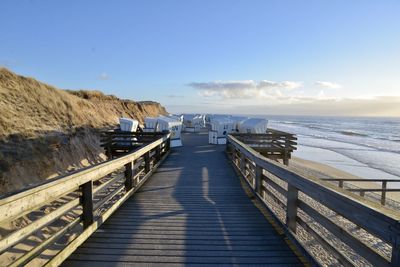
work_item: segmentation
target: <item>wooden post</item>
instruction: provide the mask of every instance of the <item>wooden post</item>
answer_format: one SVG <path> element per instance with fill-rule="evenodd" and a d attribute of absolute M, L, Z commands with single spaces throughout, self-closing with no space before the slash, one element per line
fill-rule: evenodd
<path fill-rule="evenodd" d="M 81 190 L 82 194 L 81 199 L 82 209 L 82 213 L 83 227 L 86 228 L 92 224 L 93 222 L 93 185 L 92 181 L 89 181 L 81 186 Z"/>
<path fill-rule="evenodd" d="M 394 266 L 400 266 L 400 234 L 396 234 L 398 235 L 394 237 L 394 241 L 392 244 L 392 252 L 390 266 L 396 267 Z"/>
<path fill-rule="evenodd" d="M 229 138 L 227 138 L 226 149 L 227 154 L 230 160 L 231 158 L 232 160 L 233 155 L 232 148 L 232 146 L 230 142 Z"/>
<path fill-rule="evenodd" d="M 107 136 L 107 155 L 106 155 L 108 160 L 111 160 L 112 158 L 112 144 L 111 146 L 112 141 L 112 137 L 110 133 L 108 133 Z"/>
<path fill-rule="evenodd" d="M 262 196 L 262 188 L 263 174 L 263 170 L 260 166 L 256 164 L 255 169 L 255 188 L 254 188 L 257 194 L 260 194 L 258 195 Z"/>
<path fill-rule="evenodd" d="M 169 137 L 166 141 L 166 151 L 170 151 L 170 146 L 171 140 Z"/>
<path fill-rule="evenodd" d="M 284 165 L 288 166 L 289 164 L 289 158 L 287 149 L 284 150 L 283 161 Z"/>
<path fill-rule="evenodd" d="M 284 135 L 285 143 L 284 161 L 284 165 L 288 166 L 289 165 L 290 149 L 289 151 L 290 147 L 290 140 L 288 135 Z"/>
<path fill-rule="evenodd" d="M 287 205 L 286 220 L 286 224 L 289 229 L 295 233 L 296 233 L 297 223 L 296 224 L 298 201 L 298 189 L 290 184 L 288 184 L 287 193 Z"/>
<path fill-rule="evenodd" d="M 247 180 L 246 169 L 246 159 L 243 153 L 241 151 L 240 160 L 240 168 L 243 175 Z"/>
<path fill-rule="evenodd" d="M 234 152 L 233 156 L 234 154 L 234 161 L 235 165 L 239 167 L 239 157 L 238 150 L 235 148 Z"/>
<path fill-rule="evenodd" d="M 132 162 L 128 162 L 130 163 L 125 164 L 125 173 L 124 171 L 125 177 L 125 186 L 126 192 L 127 192 L 133 188 L 133 171 L 134 163 Z"/>
<path fill-rule="evenodd" d="M 161 158 L 161 145 L 160 145 L 156 147 L 156 152 L 155 156 L 156 158 L 156 162 L 159 162 Z"/>
<path fill-rule="evenodd" d="M 344 181 L 343 180 L 339 180 L 339 187 L 342 188 L 343 188 L 344 184 Z"/>
<path fill-rule="evenodd" d="M 381 205 L 385 205 L 386 201 L 386 193 L 387 185 L 387 181 L 382 181 L 382 186 L 381 201 Z"/>
<path fill-rule="evenodd" d="M 147 152 L 144 154 L 145 168 L 145 173 L 148 173 L 150 170 L 150 152 L 151 151 Z"/>

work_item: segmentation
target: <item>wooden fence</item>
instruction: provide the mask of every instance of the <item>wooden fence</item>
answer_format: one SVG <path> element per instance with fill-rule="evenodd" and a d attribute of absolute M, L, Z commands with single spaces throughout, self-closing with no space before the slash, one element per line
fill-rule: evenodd
<path fill-rule="evenodd" d="M 388 183 L 400 183 L 400 180 L 392 179 L 359 179 L 337 178 L 323 178 L 324 181 L 337 182 L 338 187 L 343 188 L 351 192 L 359 193 L 361 197 L 365 197 L 365 193 L 369 192 L 372 193 L 380 193 L 380 201 L 381 205 L 386 205 L 387 198 L 386 197 L 387 193 L 400 193 L 400 188 L 388 188 Z M 362 188 L 361 186 L 356 188 L 354 186 L 350 187 L 345 187 L 346 182 L 355 182 L 359 184 L 362 183 L 375 183 L 380 184 L 380 188 Z"/>
<path fill-rule="evenodd" d="M 228 135 L 227 151 L 236 169 L 244 178 L 257 197 L 271 213 L 275 221 L 282 225 L 287 234 L 305 255 L 311 255 L 310 259 L 318 262 L 318 257 L 322 250 L 344 266 L 365 265 L 370 264 L 374 266 L 400 266 L 400 212 L 388 209 L 376 203 L 371 202 L 327 182 L 315 179 L 309 179 L 292 172 L 287 168 L 264 157 L 256 151 L 239 140 L 234 136 Z M 317 244 L 317 249 L 310 249 L 310 244 Z M 377 246 L 385 248 L 380 251 Z M 363 238 L 358 233 L 362 234 Z"/>
<path fill-rule="evenodd" d="M 282 160 L 285 165 L 289 165 L 289 160 L 291 157 L 291 153 L 296 150 L 297 140 L 296 136 L 292 134 L 272 129 L 269 128 L 266 133 L 262 134 L 256 134 L 238 133 L 232 134 L 234 137 L 268 158 L 274 160 Z"/>
<path fill-rule="evenodd" d="M 0 199 L 0 226 L 9 225 L 27 224 L 22 227 L 4 233 L 4 227 L 0 242 L 0 265 L 23 266 L 29 263 L 51 266 L 58 266 L 81 244 L 116 210 L 142 185 L 169 153 L 170 134 L 165 134 L 154 141 L 126 155 L 42 184 L 33 188 L 10 195 Z M 31 220 L 26 224 L 26 220 Z"/>
<path fill-rule="evenodd" d="M 121 131 L 118 129 L 106 131 L 101 133 L 101 140 L 100 138 L 101 146 L 105 148 L 105 153 L 109 159 L 117 157 L 133 151 L 137 149 L 158 139 L 166 134 L 165 132 L 133 132 Z"/>

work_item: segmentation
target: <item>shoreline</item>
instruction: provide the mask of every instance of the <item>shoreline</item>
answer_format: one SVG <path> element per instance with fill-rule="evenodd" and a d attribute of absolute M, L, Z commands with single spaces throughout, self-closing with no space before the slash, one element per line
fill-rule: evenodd
<path fill-rule="evenodd" d="M 368 165 L 359 161 L 334 151 L 328 149 L 298 144 L 297 147 L 298 148 L 293 154 L 294 157 L 308 160 L 321 163 L 345 172 L 346 173 L 362 179 L 398 179 L 400 182 L 400 177 L 390 173 L 384 170 L 375 168 Z"/>

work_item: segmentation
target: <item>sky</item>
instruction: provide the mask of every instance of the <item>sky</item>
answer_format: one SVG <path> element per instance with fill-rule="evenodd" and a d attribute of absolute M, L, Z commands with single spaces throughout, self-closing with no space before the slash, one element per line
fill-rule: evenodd
<path fill-rule="evenodd" d="M 131 1 L 91 1 L 1 0 L 0 5 L 0 64 L 19 74 L 32 77 L 62 89 L 94 89 L 126 99 L 159 101 L 170 113 L 198 113 L 271 114 L 369 116 L 400 116 L 400 1 L 336 0 L 301 1 L 295 0 L 242 0 Z"/>

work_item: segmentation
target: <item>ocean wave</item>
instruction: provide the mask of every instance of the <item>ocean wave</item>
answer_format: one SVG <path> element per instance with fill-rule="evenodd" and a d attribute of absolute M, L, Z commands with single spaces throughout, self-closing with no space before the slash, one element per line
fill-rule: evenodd
<path fill-rule="evenodd" d="M 334 131 L 336 132 L 344 135 L 351 136 L 367 137 L 370 135 L 366 134 L 365 134 L 350 130 L 343 130 L 339 131 Z"/>

